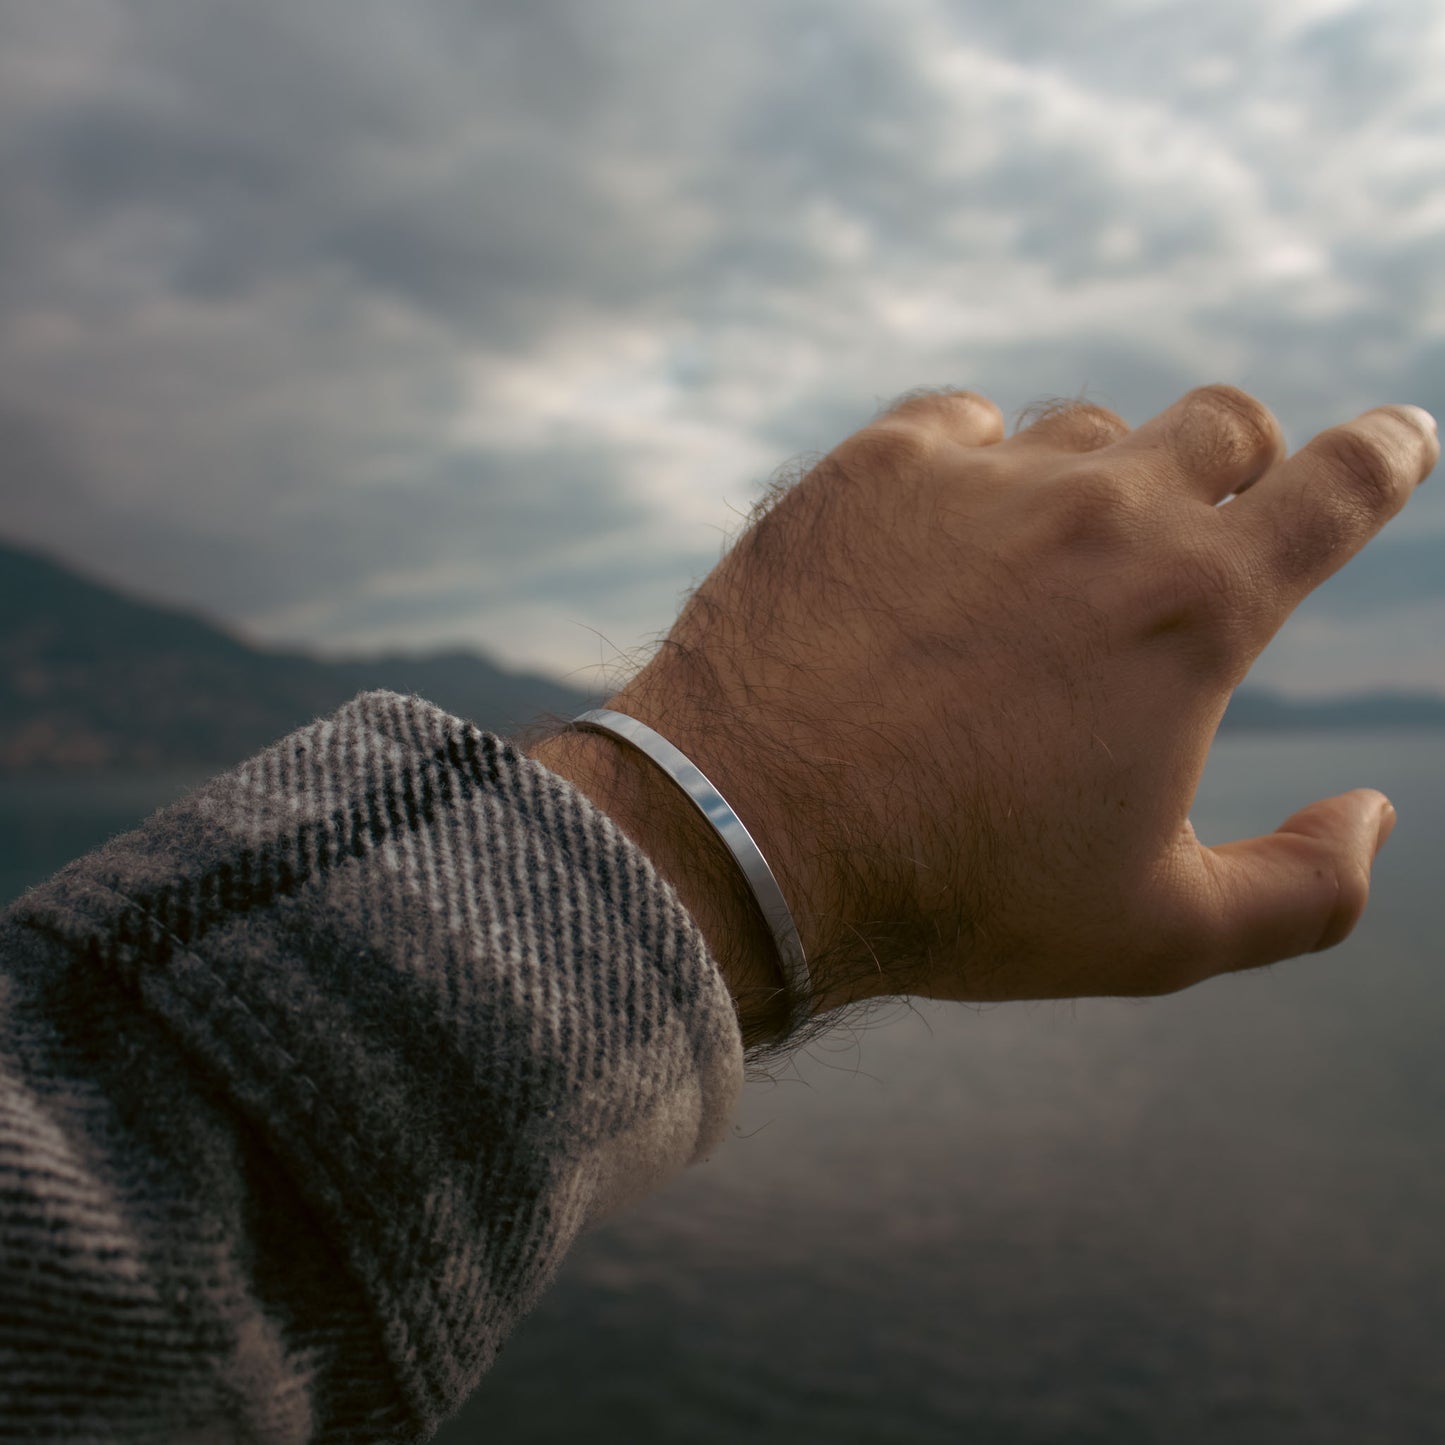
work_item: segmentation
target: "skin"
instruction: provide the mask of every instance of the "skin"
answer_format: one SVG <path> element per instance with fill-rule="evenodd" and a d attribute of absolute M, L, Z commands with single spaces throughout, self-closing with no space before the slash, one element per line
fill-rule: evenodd
<path fill-rule="evenodd" d="M 1322 433 L 1290 456 L 1271 412 L 1243 391 L 1216 385 L 1195 390 L 1136 430 L 1110 411 L 1084 404 L 1057 409 L 1008 439 L 996 405 L 969 391 L 909 397 L 845 440 L 795 486 L 777 489 L 684 607 L 660 651 L 607 705 L 649 724 L 697 763 L 749 827 L 791 904 L 818 988 L 815 1013 L 883 994 L 984 1001 L 1161 994 L 1340 943 L 1367 904 L 1372 862 L 1395 817 L 1382 793 L 1361 788 L 1308 804 L 1267 835 L 1208 849 L 1194 835 L 1188 811 L 1229 695 L 1295 607 L 1397 514 L 1440 456 L 1433 423 L 1418 407 L 1384 406 Z M 658 768 L 613 738 L 574 732 L 543 740 L 528 751 L 593 797 L 649 854 L 691 910 L 734 992 L 747 1041 L 778 1037 L 778 963 L 768 934 L 721 845 Z"/>

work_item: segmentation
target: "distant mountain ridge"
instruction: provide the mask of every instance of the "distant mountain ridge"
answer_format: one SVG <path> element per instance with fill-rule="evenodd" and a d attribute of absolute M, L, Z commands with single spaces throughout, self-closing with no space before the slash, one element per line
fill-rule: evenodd
<path fill-rule="evenodd" d="M 0 544 L 0 770 L 147 769 L 195 764 L 229 766 L 371 688 L 419 695 L 487 730 L 510 735 L 550 713 L 569 717 L 603 700 L 538 674 L 512 672 L 460 649 L 420 657 L 394 653 L 329 662 L 305 654 L 255 648 L 195 614 L 136 600 L 33 552 Z"/>
<path fill-rule="evenodd" d="M 509 672 L 481 656 L 458 649 L 424 656 L 389 654 L 327 662 L 303 653 L 257 649 L 194 613 L 139 601 L 29 550 L 0 545 L 0 770 L 146 769 L 199 764 L 226 767 L 374 687 L 417 694 L 487 730 L 511 736 L 551 714 L 567 717 L 605 700 L 538 674 Z M 1248 687 L 1237 692 L 1224 719 L 1224 728 L 1263 730 L 1445 727 L 1445 696 L 1382 692 L 1305 703 Z"/>

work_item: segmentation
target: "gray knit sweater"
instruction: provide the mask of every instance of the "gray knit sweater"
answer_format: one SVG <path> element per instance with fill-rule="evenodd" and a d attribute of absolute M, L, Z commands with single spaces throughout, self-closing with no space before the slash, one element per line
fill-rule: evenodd
<path fill-rule="evenodd" d="M 743 1051 L 729 995 L 694 923 L 649 859 L 587 797 L 506 742 L 416 699 L 375 691 L 292 735 L 31 890 L 0 917 L 0 1441 L 186 1442 L 424 1441 L 468 1398 L 505 1337 L 546 1288 L 579 1230 L 706 1155 L 724 1136 L 742 1081 Z"/>

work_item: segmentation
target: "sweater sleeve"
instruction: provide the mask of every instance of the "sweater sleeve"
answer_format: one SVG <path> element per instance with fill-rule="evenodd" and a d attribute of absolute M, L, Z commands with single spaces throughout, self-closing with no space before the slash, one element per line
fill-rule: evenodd
<path fill-rule="evenodd" d="M 374 691 L 290 736 L 29 891 L 0 917 L 0 1442 L 422 1442 L 468 1398 L 508 1333 L 547 1287 L 578 1231 L 708 1154 L 725 1134 L 742 1082 L 743 1054 L 729 993 L 691 917 L 643 852 L 580 792 L 505 741 L 414 698 Z"/>

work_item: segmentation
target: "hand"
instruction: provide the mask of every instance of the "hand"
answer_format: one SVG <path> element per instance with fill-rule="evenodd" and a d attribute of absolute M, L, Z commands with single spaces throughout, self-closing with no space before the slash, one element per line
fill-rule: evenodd
<path fill-rule="evenodd" d="M 1188 819 L 1208 750 L 1231 693 L 1294 607 L 1396 514 L 1439 457 L 1433 428 L 1418 408 L 1382 407 L 1325 432 L 1287 459 L 1277 422 L 1259 402 L 1230 387 L 1197 389 L 1138 430 L 1093 405 L 1058 410 L 1006 441 L 999 409 L 971 392 L 909 398 L 842 443 L 797 485 L 769 498 L 728 554 L 692 595 L 658 654 L 607 705 L 645 721 L 701 766 L 751 829 L 792 907 L 821 992 L 820 1009 L 877 993 L 974 1000 L 1156 994 L 1339 943 L 1366 906 L 1372 860 L 1394 817 L 1382 794 L 1361 789 L 1309 805 L 1267 836 L 1206 849 Z"/>

